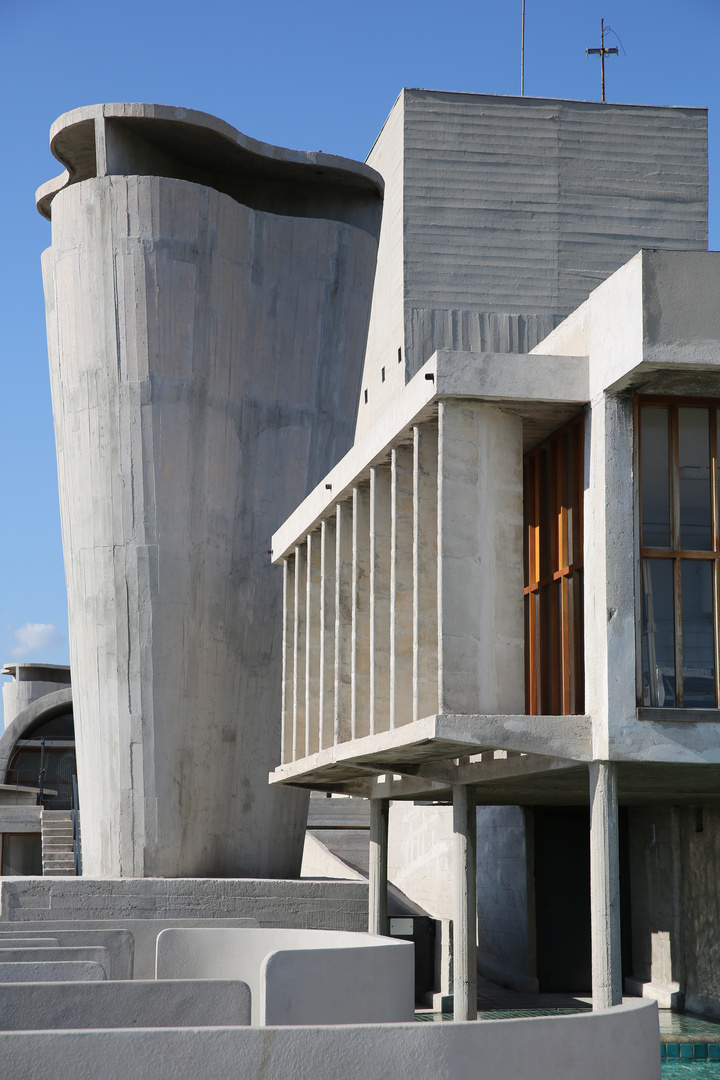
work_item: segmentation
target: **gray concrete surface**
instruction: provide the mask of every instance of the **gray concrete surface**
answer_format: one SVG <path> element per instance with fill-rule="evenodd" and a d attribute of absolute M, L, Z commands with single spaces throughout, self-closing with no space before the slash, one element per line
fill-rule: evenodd
<path fill-rule="evenodd" d="M 241 1026 L 250 1024 L 250 990 L 244 982 L 226 980 L 214 981 L 167 980 L 163 981 L 124 981 L 54 984 L 29 983 L 25 985 L 0 986 L 0 1027 L 1 1031 L 103 1028 L 169 1028 Z"/>
<path fill-rule="evenodd" d="M 21 663 L 5 663 L 1 670 L 0 674 L 12 676 L 12 681 L 3 683 L 2 689 L 4 716 L 4 727 L 7 728 L 19 713 L 42 696 L 55 692 L 68 686 L 70 682 L 70 668 L 66 666 L 19 662 Z"/>
<path fill-rule="evenodd" d="M 131 928 L 92 928 L 78 922 L 74 928 L 54 928 L 52 933 L 56 944 L 61 948 L 99 946 L 107 950 L 111 958 L 113 979 L 126 980 L 133 979 L 135 943 L 135 938 Z M 45 935 L 43 931 L 27 931 L 24 924 L 18 926 L 17 931 L 6 931 L 0 922 L 0 949 L 7 947 L 14 941 L 19 932 L 24 933 L 29 947 L 38 947 L 40 942 L 47 943 L 49 939 Z"/>
<path fill-rule="evenodd" d="M 39 193 L 41 211 L 52 216 L 52 244 L 43 261 L 69 615 L 85 874 L 113 877 L 293 876 L 299 872 L 307 796 L 267 789 L 266 774 L 279 757 L 281 583 L 267 557 L 272 531 L 349 447 L 354 426 L 382 206 L 382 180 L 365 165 L 323 155 L 305 155 L 255 143 L 213 117 L 159 105 L 107 105 L 68 113 L 53 126 L 52 145 L 74 171 Z"/>
<path fill-rule="evenodd" d="M 707 249 L 707 111 L 404 89 L 400 95 L 367 159 L 386 179 L 386 206 L 379 246 L 377 278 L 362 385 L 369 398 L 358 409 L 358 433 L 364 433 L 437 348 L 482 352 L 523 353 L 534 347 L 601 283 L 641 248 Z"/>
<path fill-rule="evenodd" d="M 464 1080 L 482 1070 L 482 1080 L 560 1080 L 660 1080 L 659 1035 L 656 1004 L 641 1002 L 624 1005 L 607 1012 L 570 1016 L 487 1021 L 476 1024 L 422 1024 L 284 1028 L 256 1030 L 252 1028 L 117 1031 L 9 1032 L 0 1039 L 0 1067 L 5 1080 L 18 1080 L 60 1072 L 84 1080 L 117 1080 L 119 1061 L 128 1080 L 195 1080 L 202 1075 L 221 1080 L 372 1080 L 387 1076 L 397 1080 Z"/>
<path fill-rule="evenodd" d="M 102 964 L 92 961 L 70 960 L 58 960 L 52 962 L 42 961 L 10 962 L 0 961 L 0 983 L 25 983 L 81 981 L 103 981 L 107 979 L 106 971 Z"/>
<path fill-rule="evenodd" d="M 253 1025 L 383 1023 L 411 1020 L 414 1008 L 414 973 L 413 948 L 410 943 L 373 935 L 332 931 L 271 928 L 249 929 L 218 928 L 164 930 L 157 938 L 156 979 L 239 978 L 250 986 L 252 997 L 252 1019 Z"/>
<path fill-rule="evenodd" d="M 108 949 L 100 946 L 56 947 L 49 946 L 17 947 L 4 947 L 0 941 L 0 963 L 53 963 L 65 961 L 90 962 L 100 964 L 103 968 L 108 979 L 116 977 L 113 971 L 111 954 Z"/>

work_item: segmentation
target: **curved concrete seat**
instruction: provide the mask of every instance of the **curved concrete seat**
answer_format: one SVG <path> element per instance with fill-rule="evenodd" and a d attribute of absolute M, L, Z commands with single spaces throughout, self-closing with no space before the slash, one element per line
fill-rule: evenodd
<path fill-rule="evenodd" d="M 124 1080 L 195 1080 L 199 1077 L 228 1080 L 395 1080 L 466 1080 L 470 1077 L 495 1080 L 660 1080 L 659 1033 L 656 1002 L 632 1001 L 612 1009 L 578 1015 L 469 1022 L 389 1024 L 339 1027 L 223 1028 L 7 1032 L 0 1041 L 0 1073 L 4 1080 L 26 1080 L 30 1061 L 34 1076 L 57 1075 L 92 1076 L 94 1080 L 117 1080 L 119 1062 Z"/>
<path fill-rule="evenodd" d="M 268 928 L 165 929 L 157 938 L 156 969 L 157 979 L 240 979 L 250 986 L 252 997 L 252 1025 L 318 1025 L 360 1023 L 386 1023 L 413 1020 L 414 1010 L 414 948 L 412 943 L 366 934 L 338 931 Z"/>

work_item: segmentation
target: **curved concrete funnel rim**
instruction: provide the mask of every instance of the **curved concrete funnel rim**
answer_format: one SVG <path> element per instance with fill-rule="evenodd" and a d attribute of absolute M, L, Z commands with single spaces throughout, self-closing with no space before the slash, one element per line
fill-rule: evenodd
<path fill-rule="evenodd" d="M 380 174 L 364 163 L 319 151 L 297 151 L 262 142 L 245 135 L 224 121 L 210 114 L 185 108 L 147 103 L 110 103 L 85 106 L 64 113 L 53 124 L 50 131 L 50 151 L 66 167 L 64 173 L 41 186 L 35 195 L 39 212 L 50 219 L 52 199 L 64 187 L 101 175 L 109 175 L 117 171 L 97 136 L 98 121 L 114 122 L 142 141 L 151 132 L 153 145 L 170 158 L 176 158 L 182 167 L 225 175 L 240 174 L 262 178 L 267 182 L 297 182 L 321 189 L 342 187 L 361 197 L 383 198 L 384 182 Z M 154 176 L 155 168 L 141 170 Z M 157 175 L 168 175 L 163 168 Z"/>

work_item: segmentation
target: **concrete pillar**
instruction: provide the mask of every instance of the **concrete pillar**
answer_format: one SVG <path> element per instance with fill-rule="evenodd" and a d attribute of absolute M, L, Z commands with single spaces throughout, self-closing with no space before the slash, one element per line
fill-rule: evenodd
<path fill-rule="evenodd" d="M 324 749 L 334 744 L 335 663 L 336 551 L 336 521 L 334 517 L 322 520 L 320 533 L 321 541 L 321 573 L 320 618 L 321 629 L 320 646 L 319 721 L 319 737 L 320 749 Z"/>
<path fill-rule="evenodd" d="M 71 175 L 51 193 L 52 247 L 42 256 L 69 618 L 85 874 L 102 877 L 293 877 L 300 871 L 308 794 L 267 785 L 280 756 L 282 581 L 268 554 L 272 532 L 352 445 L 374 271 L 381 201 L 364 165 L 320 166 L 275 147 L 271 152 L 205 115 L 164 107 L 137 104 L 93 107 L 68 114 L 54 127 Z M 267 173 L 262 209 L 244 204 L 250 158 Z M 116 135 L 111 166 L 104 156 L 108 131 Z M 98 138 L 97 161 L 91 161 L 89 127 Z"/>
<path fill-rule="evenodd" d="M 293 760 L 293 712 L 294 690 L 294 651 L 295 603 L 295 559 L 292 555 L 283 560 L 283 633 L 282 656 L 282 693 L 281 708 L 282 718 L 281 741 L 281 761 L 285 763 Z"/>
<path fill-rule="evenodd" d="M 593 1009 L 601 1009 L 622 1003 L 622 977 L 619 880 L 619 841 L 616 764 L 612 762 L 595 761 L 589 764 L 590 798 L 590 853 L 591 901 L 592 981 Z"/>
<path fill-rule="evenodd" d="M 352 579 L 353 505 L 351 499 L 336 505 L 335 615 L 334 736 L 335 744 L 351 739 L 351 679 L 352 657 Z"/>
<path fill-rule="evenodd" d="M 453 852 L 454 890 L 453 923 L 454 959 L 453 980 L 454 1020 L 477 1020 L 477 959 L 476 900 L 476 806 L 474 789 L 464 785 L 455 784 L 453 788 Z"/>
<path fill-rule="evenodd" d="M 412 556 L 413 532 L 413 446 L 398 446 L 391 450 L 391 608 L 390 675 L 390 727 L 394 728 L 412 721 L 413 691 L 413 565 Z"/>
<path fill-rule="evenodd" d="M 388 932 L 387 911 L 388 859 L 388 840 L 389 798 L 370 800 L 369 879 L 369 906 L 368 933 L 386 936 Z"/>
<path fill-rule="evenodd" d="M 363 483 L 353 488 L 353 543 L 352 566 L 352 660 L 351 683 L 351 727 L 353 740 L 370 734 L 370 492 L 368 483 Z"/>
<path fill-rule="evenodd" d="M 319 529 L 307 536 L 306 579 L 306 666 L 305 683 L 306 703 L 305 708 L 306 730 L 305 755 L 315 754 L 320 748 L 319 729 L 320 656 L 321 620 L 321 534 Z"/>
<path fill-rule="evenodd" d="M 370 469 L 370 719 L 370 732 L 374 734 L 388 729 L 390 724 L 389 707 L 390 695 L 391 583 L 391 471 L 389 467 L 380 465 Z"/>
<path fill-rule="evenodd" d="M 5 729 L 21 711 L 39 698 L 51 693 L 68 688 L 71 683 L 69 666 L 11 662 L 4 665 L 0 674 L 13 676 L 13 680 L 2 685 Z"/>
<path fill-rule="evenodd" d="M 437 553 L 438 545 L 437 512 L 438 434 L 436 422 L 414 425 L 413 486 L 413 720 L 434 714 L 437 708 L 438 692 L 437 575 Z"/>
<path fill-rule="evenodd" d="M 524 713 L 524 665 L 522 453 L 522 419 L 491 406 L 468 400 L 443 400 L 439 406 L 438 483 L 438 711 L 448 713 Z"/>
<path fill-rule="evenodd" d="M 306 564 L 307 550 L 305 544 L 295 546 L 295 572 L 294 633 L 293 637 L 294 647 L 293 714 L 293 761 L 305 755 L 305 710 L 306 700 L 305 687 L 306 665 L 306 632 L 307 628 L 306 615 Z"/>

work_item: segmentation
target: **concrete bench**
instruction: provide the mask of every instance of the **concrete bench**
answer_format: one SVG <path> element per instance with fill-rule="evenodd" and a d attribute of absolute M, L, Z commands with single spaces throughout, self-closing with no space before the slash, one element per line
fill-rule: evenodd
<path fill-rule="evenodd" d="M 45 982 L 49 983 L 77 981 L 103 981 L 107 978 L 105 970 L 100 963 L 81 961 L 32 962 L 0 962 L 0 983 L 34 983 Z"/>
<path fill-rule="evenodd" d="M 413 943 L 360 933 L 317 930 L 216 928 L 212 929 L 166 929 L 157 939 L 156 978 L 161 979 L 193 978 L 240 979 L 250 986 L 252 997 L 252 1025 L 320 1025 L 358 1023 L 387 1023 L 413 1020 L 414 1014 L 414 950 Z"/>
<path fill-rule="evenodd" d="M 111 957 L 112 975 L 108 974 L 109 978 L 125 980 L 133 978 L 135 941 L 132 932 L 126 929 L 114 928 L 92 929 L 85 928 L 78 924 L 76 928 L 56 930 L 52 936 L 56 945 L 63 948 L 99 946 L 107 949 Z M 47 945 L 47 930 L 41 931 L 23 930 L 23 935 L 28 947 L 38 947 Z M 0 931 L 0 949 L 10 947 L 11 942 L 15 948 L 19 944 L 12 939 L 20 933 L 19 929 L 14 931 Z"/>
<path fill-rule="evenodd" d="M 48 947 L 32 947 L 6 948 L 0 947 L 0 963 L 49 963 L 79 961 L 86 961 L 98 964 L 103 968 L 107 979 L 112 979 L 112 961 L 109 951 L 102 947 L 80 947 L 76 948 Z"/>
<path fill-rule="evenodd" d="M 469 1080 L 579 1080 L 660 1080 L 659 1035 L 656 1003 L 639 999 L 611 1009 L 572 1016 L 540 1017 L 465 1022 L 390 1024 L 331 1027 L 223 1028 L 7 1032 L 0 1040 L 0 1074 L 4 1080 L 61 1075 L 106 1080 L 190 1080 L 211 1076 L 214 1080 L 434 1080 Z"/>
<path fill-rule="evenodd" d="M 142 981 L 76 982 L 71 985 L 54 983 L 26 983 L 22 985 L 0 985 L 0 1030 L 116 1028 L 157 1028 L 245 1026 L 250 1024 L 250 990 L 245 983 L 237 981 L 152 980 Z"/>
<path fill-rule="evenodd" d="M 191 928 L 198 927 L 258 927 L 258 921 L 251 917 L 219 919 L 186 917 L 182 918 L 149 917 L 145 918 L 129 918 L 80 920 L 42 920 L 7 922 L 0 922 L 0 946 L 3 934 L 53 935 L 64 945 L 70 945 L 74 941 L 71 935 L 95 933 L 99 931 L 110 932 L 114 938 L 105 940 L 98 938 L 96 943 L 105 945 L 110 949 L 113 961 L 113 969 L 118 978 L 155 979 L 156 938 L 163 929 L 175 927 Z M 131 934 L 132 952 L 132 967 L 128 970 L 113 935 L 126 935 Z M 94 944 L 93 940 L 77 938 L 83 944 Z"/>

